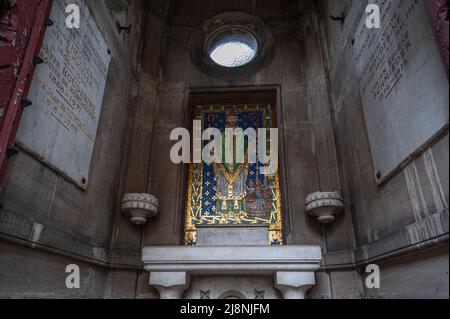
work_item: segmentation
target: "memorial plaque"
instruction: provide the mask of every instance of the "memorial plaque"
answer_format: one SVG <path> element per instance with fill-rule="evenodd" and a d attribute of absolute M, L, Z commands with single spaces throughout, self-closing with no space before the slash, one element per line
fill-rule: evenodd
<path fill-rule="evenodd" d="M 380 184 L 391 176 L 403 165 L 413 158 L 429 142 L 448 127 L 448 105 L 449 101 L 448 82 L 428 16 L 422 0 L 381 0 L 367 2 L 378 4 L 381 9 L 381 29 L 370 29 L 365 26 L 366 14 L 362 17 L 361 22 L 356 31 L 353 49 L 357 72 L 361 85 L 361 91 L 364 113 L 375 170 L 376 182 Z"/>
<path fill-rule="evenodd" d="M 33 105 L 24 111 L 16 142 L 23 148 L 82 188 L 86 188 L 88 184 L 90 164 L 94 147 L 108 71 L 111 58 L 109 54 L 107 45 L 96 25 L 84 1 L 80 0 L 55 0 L 52 7 L 51 18 L 55 24 L 47 29 L 40 55 L 45 63 L 37 66 L 29 95 L 29 100 L 33 101 Z M 65 9 L 68 4 L 77 4 L 80 8 L 81 18 L 80 29 L 70 29 L 66 27 L 66 18 Z"/>

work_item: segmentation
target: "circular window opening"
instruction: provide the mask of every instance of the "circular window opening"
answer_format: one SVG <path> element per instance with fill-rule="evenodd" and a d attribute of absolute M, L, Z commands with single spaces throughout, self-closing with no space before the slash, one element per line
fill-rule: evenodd
<path fill-rule="evenodd" d="M 233 29 L 219 32 L 212 36 L 208 42 L 207 52 L 210 57 L 215 63 L 221 66 L 229 68 L 236 68 L 248 64 L 253 61 L 257 54 L 258 46 L 257 40 L 255 38 L 250 32 L 239 29 Z"/>

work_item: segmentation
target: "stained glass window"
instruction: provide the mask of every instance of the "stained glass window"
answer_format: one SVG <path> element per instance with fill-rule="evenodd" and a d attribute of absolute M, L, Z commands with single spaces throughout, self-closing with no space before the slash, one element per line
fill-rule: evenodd
<path fill-rule="evenodd" d="M 283 244 L 279 171 L 272 175 L 261 175 L 260 169 L 263 164 L 246 162 L 228 165 L 215 163 L 208 164 L 204 162 L 197 164 L 190 164 L 189 170 L 185 228 L 185 245 L 196 245 L 196 225 L 269 225 L 269 232 L 270 244 L 279 245 Z M 249 128 L 275 128 L 276 124 L 274 111 L 272 105 L 253 104 L 247 105 L 196 105 L 194 112 L 194 119 L 201 121 L 203 129 L 211 127 L 216 128 L 224 132 L 229 125 L 231 118 L 238 128 L 245 130 Z"/>
<path fill-rule="evenodd" d="M 237 30 L 231 30 L 229 31 L 222 32 L 212 37 L 208 51 L 212 60 L 219 65 L 230 68 L 242 66 L 251 62 L 256 56 L 258 47 L 257 42 L 253 35 L 248 32 Z"/>

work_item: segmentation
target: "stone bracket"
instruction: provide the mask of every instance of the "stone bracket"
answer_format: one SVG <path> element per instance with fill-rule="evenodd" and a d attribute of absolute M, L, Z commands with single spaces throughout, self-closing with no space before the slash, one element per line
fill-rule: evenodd
<path fill-rule="evenodd" d="M 306 293 L 309 289 L 315 285 L 315 277 L 314 272 L 277 272 L 275 275 L 275 286 L 282 294 L 284 299 L 305 299 Z"/>
<path fill-rule="evenodd" d="M 186 272 L 152 272 L 150 275 L 150 285 L 157 289 L 160 295 L 160 299 L 181 299 L 183 294 L 190 286 L 190 275 Z"/>

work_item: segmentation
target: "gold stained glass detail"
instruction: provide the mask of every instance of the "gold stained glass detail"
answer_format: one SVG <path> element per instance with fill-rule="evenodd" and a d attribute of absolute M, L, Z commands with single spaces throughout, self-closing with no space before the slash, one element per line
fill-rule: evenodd
<path fill-rule="evenodd" d="M 240 164 L 226 166 L 222 164 L 216 164 L 194 163 L 189 165 L 187 200 L 185 222 L 185 236 L 184 241 L 186 245 L 195 245 L 197 236 L 196 225 L 240 225 L 244 224 L 253 225 L 269 225 L 269 234 L 270 244 L 277 245 L 283 244 L 282 209 L 280 190 L 280 183 L 279 172 L 272 175 L 261 176 L 258 171 L 260 166 L 250 164 L 247 160 Z M 194 119 L 202 121 L 202 128 L 215 127 L 223 130 L 226 124 L 226 114 L 232 112 L 239 117 L 239 127 L 244 129 L 248 127 L 259 128 L 276 128 L 274 109 L 271 105 L 247 105 L 200 105 L 195 108 Z"/>

